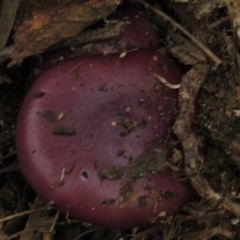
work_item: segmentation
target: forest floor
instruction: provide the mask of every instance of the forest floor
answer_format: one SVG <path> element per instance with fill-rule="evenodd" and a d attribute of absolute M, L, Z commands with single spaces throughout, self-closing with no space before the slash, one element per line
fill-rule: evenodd
<path fill-rule="evenodd" d="M 14 35 L 14 31 L 10 32 L 12 37 L 16 37 L 18 42 L 9 40 L 5 48 L 0 49 L 0 224 L 0 239 L 5 240 L 13 239 L 28 240 L 49 239 L 64 240 L 82 239 L 97 240 L 115 239 L 134 240 L 162 239 L 167 240 L 191 239 L 202 240 L 213 239 L 217 240 L 240 239 L 240 121 L 240 56 L 239 52 L 240 42 L 240 1 L 223 0 L 169 1 L 147 1 L 139 0 L 134 2 L 151 16 L 156 25 L 161 29 L 161 43 L 174 57 L 187 66 L 188 71 L 183 78 L 179 92 L 179 105 L 180 113 L 174 125 L 173 130 L 182 144 L 185 158 L 184 170 L 199 196 L 187 203 L 179 213 L 171 219 L 164 219 L 160 225 L 144 228 L 137 228 L 121 231 L 109 230 L 82 223 L 74 219 L 69 219 L 53 210 L 47 210 L 26 182 L 19 166 L 15 148 L 15 128 L 18 114 L 21 104 L 37 73 L 33 63 L 46 53 L 47 45 L 39 47 L 37 56 L 32 56 L 31 48 L 35 47 L 28 35 L 30 30 L 26 30 L 24 35 Z M 21 27 L 22 15 L 27 16 L 18 12 L 17 16 L 21 19 L 20 24 L 16 18 L 15 29 Z M 27 0 L 20 6 L 21 11 L 25 11 L 25 7 L 29 4 L 27 11 L 32 7 Z M 29 49 L 21 52 L 22 47 L 29 44 Z M 116 25 L 114 25 L 110 32 L 116 31 Z M 95 35 L 94 40 L 100 40 Z M 194 111 L 197 102 L 197 112 Z M 54 43 L 48 42 L 49 47 Z M 62 47 L 57 45 L 54 49 Z"/>

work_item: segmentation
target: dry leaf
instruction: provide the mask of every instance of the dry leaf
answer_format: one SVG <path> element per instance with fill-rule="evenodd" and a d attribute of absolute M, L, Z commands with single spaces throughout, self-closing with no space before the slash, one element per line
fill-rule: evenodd
<path fill-rule="evenodd" d="M 0 229 L 0 239 L 3 240 L 7 240 L 10 238 L 3 232 L 4 231 Z"/>
<path fill-rule="evenodd" d="M 12 83 L 11 79 L 7 77 L 0 74 L 0 84 L 3 83 Z"/>
<path fill-rule="evenodd" d="M 222 0 L 210 0 L 212 1 L 206 0 L 199 0 L 197 3 L 196 7 L 194 9 L 194 16 L 198 19 L 207 18 L 205 17 L 211 16 L 212 12 L 216 10 L 218 8 L 223 7 L 223 5 Z"/>
<path fill-rule="evenodd" d="M 127 199 L 120 203 L 119 207 L 121 208 L 125 208 L 126 207 L 133 202 L 139 197 L 139 193 L 133 190 L 130 194 Z"/>
<path fill-rule="evenodd" d="M 36 236 L 40 234 L 41 233 L 51 232 L 52 227 L 53 223 L 55 226 L 55 221 L 57 216 L 58 216 L 58 213 L 56 213 L 56 215 L 50 216 L 48 213 L 47 209 L 45 210 L 31 213 L 26 224 L 25 229 L 22 233 L 20 237 L 20 240 L 29 240 L 36 239 Z M 45 205 L 44 201 L 39 198 L 39 196 L 37 196 L 35 200 L 33 208 L 36 209 L 45 206 Z"/>
<path fill-rule="evenodd" d="M 239 38 L 240 38 L 240 0 L 233 0 L 235 1 L 229 0 L 224 0 L 225 3 L 228 9 L 229 13 L 229 15 L 231 19 L 233 26 L 234 30 Z"/>
<path fill-rule="evenodd" d="M 9 64 L 8 67 L 15 65 L 13 64 L 21 63 L 25 57 L 35 55 L 41 53 L 50 46 L 63 40 L 76 35 L 91 24 L 107 16 L 113 12 L 119 3 L 119 0 L 88 0 L 90 1 L 79 2 L 71 4 L 57 5 L 51 7 L 37 12 L 31 19 L 22 23 L 17 29 L 15 36 L 15 47 L 13 52 L 11 55 L 12 60 Z"/>
<path fill-rule="evenodd" d="M 13 24 L 17 10 L 19 2 L 19 0 L 10 1 L 8 0 L 4 0 L 2 4 L 2 11 L 0 15 L 0 37 L 1 35 L 0 42 L 0 50 L 4 47 L 7 42 L 9 36 L 12 29 Z"/>

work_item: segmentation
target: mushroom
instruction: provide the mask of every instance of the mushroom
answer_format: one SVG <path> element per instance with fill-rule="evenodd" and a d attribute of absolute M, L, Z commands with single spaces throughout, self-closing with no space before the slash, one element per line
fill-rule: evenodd
<path fill-rule="evenodd" d="M 73 51 L 70 49 L 62 49 L 51 54 L 43 57 L 44 58 L 41 64 L 38 66 L 41 71 L 45 71 L 51 66 L 57 63 L 66 59 L 82 55 L 89 54 L 110 54 L 118 52 L 125 52 L 137 49 L 141 49 L 143 48 L 155 50 L 159 48 L 159 43 L 158 32 L 156 27 L 149 18 L 146 17 L 143 12 L 136 8 L 132 6 L 128 5 L 122 5 L 117 9 L 116 13 L 109 17 L 109 22 L 113 21 L 123 21 L 124 23 L 122 32 L 118 38 L 116 39 L 94 42 L 87 46 L 83 49 L 79 46 L 75 47 Z"/>
<path fill-rule="evenodd" d="M 108 41 L 108 42 L 104 41 L 93 44 L 96 53 L 100 53 L 104 52 L 107 53 L 111 53 L 127 51 L 142 48 L 150 49 L 155 50 L 159 47 L 159 40 L 157 28 L 149 18 L 143 12 L 136 8 L 129 5 L 122 5 L 117 9 L 116 13 L 111 16 L 109 21 L 123 21 L 124 23 L 122 34 L 120 35 L 118 39 Z"/>
<path fill-rule="evenodd" d="M 141 49 L 123 56 L 119 53 L 107 55 L 84 56 L 68 59 L 53 66 L 39 76 L 26 96 L 20 111 L 16 131 L 16 144 L 18 157 L 24 174 L 28 182 L 45 201 L 54 203 L 56 208 L 65 214 L 96 225 L 116 229 L 123 229 L 138 226 L 146 226 L 156 222 L 161 218 L 174 214 L 180 209 L 183 204 L 191 198 L 192 192 L 190 187 L 177 181 L 176 174 L 166 167 L 165 162 L 171 155 L 173 138 L 171 130 L 177 111 L 177 90 L 166 87 L 154 77 L 160 76 L 172 84 L 179 84 L 183 72 L 182 67 L 163 50 L 155 51 Z"/>

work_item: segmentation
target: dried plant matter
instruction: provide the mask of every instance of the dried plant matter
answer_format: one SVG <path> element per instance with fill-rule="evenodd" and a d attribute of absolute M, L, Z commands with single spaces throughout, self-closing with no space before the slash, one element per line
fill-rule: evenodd
<path fill-rule="evenodd" d="M 176 21 L 160 10 L 156 8 L 153 7 L 143 0 L 138 0 L 138 2 L 139 2 L 145 6 L 145 7 L 150 9 L 154 12 L 165 21 L 169 22 L 175 27 L 179 30 L 185 35 L 189 38 L 190 38 L 192 42 L 196 44 L 200 49 L 214 61 L 216 65 L 222 64 L 220 63 L 222 62 L 211 50 L 206 47 L 186 29 L 180 24 L 176 22 Z"/>
<path fill-rule="evenodd" d="M 9 66 L 13 66 L 14 64 L 21 63 L 25 57 L 38 54 L 42 52 L 52 45 L 80 33 L 85 28 L 91 24 L 107 16 L 113 12 L 119 3 L 118 0 L 90 0 L 84 3 L 77 3 L 64 6 L 66 7 L 58 6 L 54 6 L 46 10 L 38 12 L 33 16 L 33 18 L 26 21 L 19 26 L 15 34 L 15 46 L 14 51 L 11 55 L 12 60 L 9 64 Z"/>
<path fill-rule="evenodd" d="M 8 0 L 4 0 L 3 3 L 2 7 L 2 11 L 0 15 L 0 37 L 1 35 L 0 42 L 0 50 L 4 47 L 7 42 L 9 36 L 11 31 L 12 31 L 12 27 L 14 22 L 19 2 L 19 0 L 10 1 Z"/>
<path fill-rule="evenodd" d="M 182 79 L 182 87 L 180 88 L 179 97 L 180 113 L 177 119 L 173 128 L 175 132 L 181 141 L 183 145 L 185 160 L 185 171 L 195 189 L 198 191 L 199 195 L 205 199 L 209 200 L 214 203 L 220 201 L 220 206 L 227 210 L 232 212 L 238 217 L 240 217 L 240 205 L 234 202 L 227 197 L 223 196 L 219 193 L 215 192 L 210 186 L 207 180 L 201 173 L 202 164 L 204 164 L 204 158 L 200 152 L 200 143 L 195 135 L 191 129 L 192 124 L 195 114 L 195 103 L 197 94 L 206 76 L 208 71 L 208 66 L 201 64 L 196 64 Z"/>
<path fill-rule="evenodd" d="M 240 41 L 240 35 L 240 1 L 238 0 L 230 1 L 232 0 L 223 0 L 227 7 L 229 12 L 229 16 L 230 16 L 234 31 L 238 37 L 239 39 L 237 40 Z"/>

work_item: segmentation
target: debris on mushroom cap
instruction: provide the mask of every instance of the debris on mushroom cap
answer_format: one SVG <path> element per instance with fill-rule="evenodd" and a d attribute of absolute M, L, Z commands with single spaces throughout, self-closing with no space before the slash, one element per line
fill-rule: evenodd
<path fill-rule="evenodd" d="M 129 50 L 143 48 L 156 50 L 159 46 L 159 41 L 158 32 L 156 27 L 150 19 L 148 19 L 144 12 L 134 7 L 127 5 L 121 5 L 116 12 L 110 19 L 109 21 L 119 20 L 124 21 L 125 25 L 124 24 L 124 29 L 122 33 L 118 39 L 106 42 L 99 42 L 94 44 L 95 51 L 99 53 L 111 53 L 128 51 Z"/>
<path fill-rule="evenodd" d="M 69 49 L 64 49 L 60 50 L 45 58 L 43 62 L 39 66 L 41 71 L 47 70 L 51 66 L 66 59 L 82 55 L 89 54 L 97 54 L 101 53 L 105 55 L 114 53 L 119 52 L 126 52 L 131 50 L 143 48 L 155 50 L 159 47 L 159 41 L 158 32 L 156 27 L 151 20 L 147 18 L 144 14 L 144 12 L 132 6 L 128 5 L 121 5 L 117 10 L 115 14 L 109 17 L 110 19 L 105 21 L 124 21 L 124 25 L 122 34 L 120 35 L 118 39 L 101 41 L 95 42 L 90 44 L 85 47 L 75 47 L 73 51 Z"/>
<path fill-rule="evenodd" d="M 171 171 L 165 168 L 164 162 L 168 154 L 171 138 L 171 130 L 177 110 L 177 90 L 166 87 L 151 74 L 153 72 L 168 80 L 172 84 L 178 84 L 183 73 L 181 67 L 168 55 L 163 51 L 139 50 L 128 54 L 123 58 L 119 58 L 119 54 L 86 56 L 69 59 L 57 64 L 39 76 L 27 95 L 21 108 L 18 120 L 16 141 L 18 157 L 25 175 L 31 185 L 47 202 L 54 201 L 56 208 L 62 212 L 86 222 L 109 228 L 123 229 L 135 226 L 147 226 L 158 220 L 160 213 L 164 212 L 168 215 L 174 214 L 192 195 L 190 189 L 173 179 Z M 37 98 L 33 96 L 35 92 L 43 93 Z M 51 118 L 46 117 L 46 112 L 51 113 Z M 156 148 L 161 150 L 153 152 Z M 64 117 L 59 117 L 64 112 Z"/>

